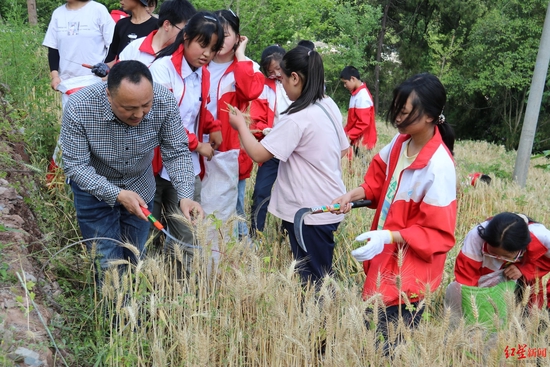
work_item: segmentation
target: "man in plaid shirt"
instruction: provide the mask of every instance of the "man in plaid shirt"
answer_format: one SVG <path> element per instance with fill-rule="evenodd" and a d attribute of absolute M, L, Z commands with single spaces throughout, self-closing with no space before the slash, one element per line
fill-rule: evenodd
<path fill-rule="evenodd" d="M 183 127 L 175 98 L 169 90 L 160 85 L 153 83 L 151 74 L 145 65 L 137 61 L 121 61 L 110 70 L 107 83 L 102 82 L 83 89 L 72 95 L 64 110 L 61 132 L 64 170 L 70 180 L 78 222 L 84 239 L 100 237 L 129 242 L 138 248 L 142 257 L 150 226 L 139 206 L 146 207 L 151 211 L 156 187 L 152 169 L 153 149 L 160 145 L 163 161 L 178 195 L 183 215 L 189 219 L 192 214 L 204 215 L 200 204 L 192 200 L 194 189 L 194 176 L 187 136 Z M 112 241 L 100 239 L 94 242 L 97 253 L 101 256 L 100 263 L 102 269 L 108 267 L 110 261 L 125 259 L 134 262 L 138 259 L 134 253 Z M 87 245 L 90 250 L 93 245 L 90 240 Z"/>

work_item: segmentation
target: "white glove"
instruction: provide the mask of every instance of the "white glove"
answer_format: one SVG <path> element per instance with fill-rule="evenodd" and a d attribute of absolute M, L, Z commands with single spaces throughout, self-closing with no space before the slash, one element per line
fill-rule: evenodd
<path fill-rule="evenodd" d="M 363 261 L 370 260 L 383 251 L 385 244 L 389 244 L 393 242 L 391 231 L 387 230 L 376 230 L 363 233 L 361 235 L 357 236 L 355 240 L 359 242 L 368 241 L 366 245 L 352 251 L 351 253 L 354 258 L 361 262 Z"/>
<path fill-rule="evenodd" d="M 271 132 L 272 128 L 266 128 L 262 130 L 262 134 L 265 136 L 269 134 Z"/>

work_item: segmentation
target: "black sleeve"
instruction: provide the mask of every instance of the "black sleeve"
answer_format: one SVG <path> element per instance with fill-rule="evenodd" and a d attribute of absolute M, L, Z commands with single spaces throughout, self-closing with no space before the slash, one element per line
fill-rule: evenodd
<path fill-rule="evenodd" d="M 58 49 L 56 49 L 48 47 L 48 59 L 50 70 L 50 71 L 54 71 L 55 70 L 59 71 L 59 67 L 60 57 Z"/>
<path fill-rule="evenodd" d="M 118 51 L 120 40 L 120 27 L 119 25 L 122 20 L 122 18 L 120 21 L 116 23 L 115 27 L 112 41 L 109 48 L 108 53 L 105 59 L 105 63 L 108 63 L 115 60 L 116 56 L 118 55 Z"/>

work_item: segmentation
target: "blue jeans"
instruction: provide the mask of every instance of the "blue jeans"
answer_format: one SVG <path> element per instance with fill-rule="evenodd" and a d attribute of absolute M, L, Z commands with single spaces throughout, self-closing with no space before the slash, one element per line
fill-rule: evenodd
<path fill-rule="evenodd" d="M 105 237 L 124 242 L 129 242 L 139 250 L 139 259 L 145 255 L 145 244 L 147 240 L 150 226 L 149 222 L 145 221 L 130 213 L 124 206 L 117 202 L 113 207 L 82 190 L 72 181 L 71 186 L 74 196 L 74 204 L 80 229 L 84 239 L 91 239 L 85 243 L 90 252 L 95 244 L 95 250 L 99 259 L 99 264 L 102 271 L 109 266 L 109 262 L 115 260 L 127 260 L 135 264 L 138 258 L 134 253 L 113 241 L 105 240 L 92 240 L 96 237 Z M 153 201 L 148 204 L 148 210 L 153 211 Z"/>
<path fill-rule="evenodd" d="M 267 209 L 273 185 L 276 180 L 278 172 L 279 160 L 275 158 L 273 158 L 263 163 L 258 169 L 252 198 L 251 215 L 251 229 L 254 235 L 256 230 L 263 231 L 267 214 Z"/>
<path fill-rule="evenodd" d="M 244 180 L 239 180 L 238 185 L 238 198 L 236 208 L 237 215 L 242 216 L 240 217 L 246 218 L 244 205 L 245 197 L 246 179 L 242 179 Z M 245 221 L 238 221 L 238 234 L 239 238 L 247 237 L 249 233 L 248 226 Z"/>

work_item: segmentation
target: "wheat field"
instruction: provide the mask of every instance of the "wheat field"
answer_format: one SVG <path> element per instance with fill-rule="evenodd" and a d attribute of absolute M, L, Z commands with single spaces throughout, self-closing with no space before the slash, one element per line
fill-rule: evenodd
<path fill-rule="evenodd" d="M 458 217 L 456 231 L 457 244 L 449 254 L 442 286 L 424 299 L 424 318 L 417 329 L 409 330 L 401 324 L 390 331 L 391 354 L 385 357 L 373 330 L 366 330 L 364 316 L 366 308 L 383 313 L 378 297 L 363 301 L 360 296 L 364 277 L 361 266 L 351 256 L 355 236 L 369 229 L 374 210 L 357 209 L 350 212 L 336 234 L 337 247 L 334 258 L 335 277 L 326 279 L 320 290 L 303 289 L 294 270 L 299 266 L 292 258 L 288 240 L 278 232 L 279 220 L 270 216 L 265 230 L 253 249 L 231 237 L 220 227 L 220 262 L 217 270 L 208 266 L 208 249 L 195 257 L 193 277 L 178 278 L 174 261 L 159 255 L 148 256 L 121 279 L 115 271 L 106 273 L 102 293 L 96 293 L 94 319 L 98 330 L 104 333 L 108 346 L 101 357 L 103 365 L 116 366 L 429 366 L 550 366 L 550 356 L 542 355 L 550 344 L 549 316 L 547 311 L 522 312 L 525 302 L 517 306 L 510 300 L 507 325 L 497 333 L 491 333 L 479 325 L 466 325 L 463 320 L 455 320 L 443 305 L 444 288 L 453 278 L 453 264 L 465 234 L 476 224 L 501 211 L 521 212 L 550 226 L 548 205 L 550 172 L 535 168 L 533 161 L 525 190 L 510 181 L 515 159 L 515 152 L 506 152 L 502 147 L 483 142 L 457 141 L 455 148 L 457 167 Z M 346 188 L 352 189 L 360 183 L 372 157 L 396 133 L 393 127 L 378 123 L 379 141 L 375 150 L 353 160 L 351 166 L 343 159 Z M 466 184 L 468 174 L 476 171 L 490 174 L 493 183 L 474 188 Z M 519 345 L 538 352 L 539 356 L 519 359 L 519 355 L 506 354 Z M 198 236 L 205 236 L 205 228 L 213 223 L 204 222 L 197 227 Z M 402 332 L 405 341 L 393 345 L 397 332 Z M 246 185 L 249 199 L 254 180 L 253 176 Z"/>

